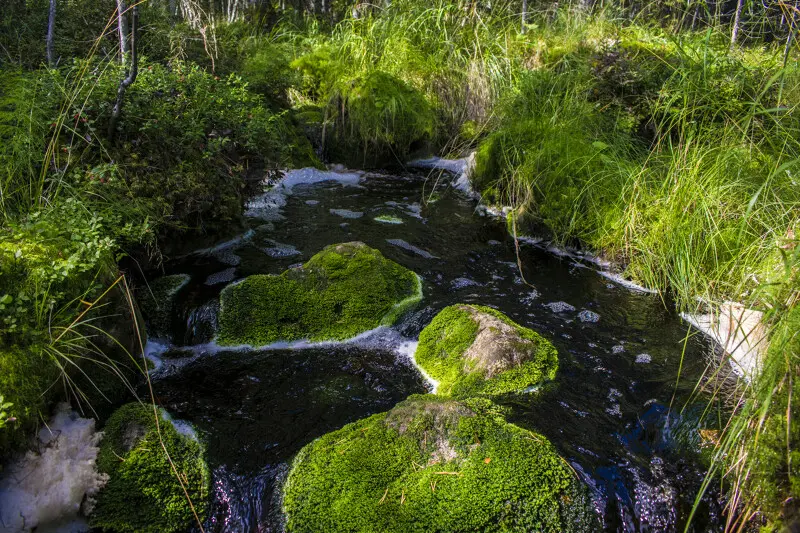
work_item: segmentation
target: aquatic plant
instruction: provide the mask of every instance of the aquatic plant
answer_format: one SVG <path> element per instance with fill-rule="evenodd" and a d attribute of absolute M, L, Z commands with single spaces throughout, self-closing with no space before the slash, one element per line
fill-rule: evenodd
<path fill-rule="evenodd" d="M 219 342 L 227 345 L 248 344 L 254 346 L 262 346 L 273 342 L 303 339 L 318 340 L 342 340 L 379 326 L 392 324 L 406 310 L 422 298 L 421 283 L 417 275 L 398 264 L 386 259 L 381 253 L 359 242 L 329 245 L 301 267 L 288 270 L 279 275 L 255 275 L 225 288 L 221 295 L 220 325 Z"/>
<path fill-rule="evenodd" d="M 439 382 L 437 393 L 457 397 L 467 397 L 478 394 L 502 394 L 521 391 L 547 380 L 554 379 L 558 366 L 558 355 L 554 346 L 542 336 L 530 329 L 521 326 L 497 310 L 483 306 L 458 304 L 443 309 L 420 334 L 415 360 L 426 373 Z"/>
<path fill-rule="evenodd" d="M 119 408 L 106 423 L 97 462 L 99 470 L 109 476 L 108 484 L 98 493 L 96 504 L 90 516 L 91 527 L 120 532 L 185 532 L 198 518 L 202 520 L 207 509 L 211 476 L 203 456 L 204 452 L 202 444 L 189 436 L 179 433 L 170 421 L 165 418 L 159 409 L 158 415 L 151 406 L 134 403 Z M 158 424 L 154 416 L 162 417 Z M 177 472 L 181 477 L 180 482 L 175 476 Z"/>
<path fill-rule="evenodd" d="M 287 517 L 287 531 L 294 533 L 323 531 L 334 532 L 373 530 L 389 532 L 546 531 L 589 531 L 594 525 L 584 490 L 545 437 L 505 422 L 502 410 L 487 400 L 475 399 L 460 402 L 432 395 L 415 395 L 399 404 L 388 412 L 374 415 L 327 434 L 304 447 L 295 458 L 284 489 L 283 507 Z"/>

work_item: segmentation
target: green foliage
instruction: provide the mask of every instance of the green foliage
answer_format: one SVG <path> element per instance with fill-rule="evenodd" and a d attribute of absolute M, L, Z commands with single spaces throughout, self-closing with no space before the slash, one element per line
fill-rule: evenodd
<path fill-rule="evenodd" d="M 54 395 L 53 387 L 56 383 L 60 375 L 59 369 L 40 346 L 30 345 L 25 347 L 5 345 L 0 351 L 0 394 L 5 400 L 0 402 L 10 404 L 0 409 L 8 413 L 0 413 L 0 457 L 5 457 L 29 435 L 35 433 L 41 420 L 48 417 L 48 402 Z"/>
<path fill-rule="evenodd" d="M 384 324 L 391 324 L 410 306 L 422 298 L 421 284 L 416 274 L 387 259 L 378 251 L 370 248 L 362 243 L 355 242 L 328 246 L 301 267 L 288 270 L 280 275 L 255 275 L 225 288 L 221 295 L 220 326 L 219 342 L 230 345 L 243 344 L 262 346 L 279 340 L 290 341 L 299 339 L 322 340 L 343 340 Z"/>
<path fill-rule="evenodd" d="M 7 343 L 49 342 L 53 329 L 72 319 L 82 307 L 80 300 L 90 300 L 98 295 L 115 276 L 116 268 L 114 261 L 115 243 L 108 237 L 103 217 L 88 212 L 77 201 L 69 200 L 46 211 L 31 213 L 24 224 L 8 225 L 0 231 L 0 339 Z"/>
<path fill-rule="evenodd" d="M 572 524 L 565 520 L 566 510 L 579 503 L 566 498 L 577 484 L 564 462 L 545 438 L 506 422 L 489 401 L 471 400 L 462 403 L 428 395 L 410 397 L 387 413 L 377 414 L 330 433 L 307 445 L 294 460 L 286 485 L 283 503 L 289 532 L 396 532 L 539 531 L 573 531 Z"/>
<path fill-rule="evenodd" d="M 174 473 L 172 463 L 181 477 L 198 517 L 203 520 L 207 509 L 211 476 L 203 457 L 204 451 L 200 443 L 178 432 L 160 410 L 157 416 L 150 405 L 128 404 L 117 410 L 106 423 L 97 462 L 100 471 L 109 475 L 109 482 L 99 493 L 96 505 L 90 517 L 90 526 L 116 532 L 174 532 L 187 531 L 196 521 L 183 488 Z M 161 417 L 157 428 L 155 416 Z M 163 451 L 162 442 L 170 456 Z"/>
<path fill-rule="evenodd" d="M 288 104 L 288 92 L 289 88 L 299 84 L 299 72 L 291 67 L 292 55 L 293 50 L 289 43 L 280 43 L 265 41 L 257 44 L 246 51 L 241 70 L 241 76 L 247 83 L 250 90 L 264 96 L 271 108 L 276 109 L 285 108 Z"/>
<path fill-rule="evenodd" d="M 429 140 L 434 133 L 434 115 L 424 95 L 398 78 L 382 71 L 371 71 L 352 80 L 343 80 L 335 85 L 328 107 L 328 115 L 339 124 L 337 141 L 342 142 L 337 155 L 341 158 L 347 150 L 360 147 L 365 155 L 378 153 L 378 157 L 402 163 L 414 146 Z"/>
<path fill-rule="evenodd" d="M 755 387 L 734 426 L 734 432 L 742 431 L 741 423 L 747 424 L 741 454 L 736 449 L 730 453 L 718 452 L 727 468 L 731 468 L 742 482 L 741 493 L 734 494 L 738 500 L 750 508 L 760 510 L 770 523 L 773 531 L 782 530 L 782 520 L 792 518 L 791 502 L 800 496 L 800 428 L 794 419 L 800 411 L 800 385 L 796 378 L 800 362 L 800 306 L 795 305 L 792 309 L 788 310 L 774 329 L 765 360 L 765 367 L 756 381 Z M 742 453 L 755 459 L 741 464 Z"/>
<path fill-rule="evenodd" d="M 401 218 L 389 215 L 380 215 L 376 217 L 375 216 L 374 220 L 381 223 L 388 224 L 396 225 L 403 224 L 403 220 Z"/>
<path fill-rule="evenodd" d="M 472 305 L 454 305 L 443 309 L 421 333 L 415 359 L 422 369 L 439 383 L 437 393 L 457 397 L 467 397 L 478 394 L 503 394 L 522 391 L 543 381 L 554 379 L 558 366 L 558 355 L 554 346 L 539 334 L 514 322 L 498 311 L 488 307 Z M 515 365 L 497 374 L 487 378 L 485 369 L 480 368 L 477 361 L 465 357 L 465 353 L 474 344 L 481 326 L 481 315 L 493 317 L 510 327 L 515 338 L 507 338 L 509 334 L 497 332 L 499 336 L 491 348 L 501 356 L 507 347 L 499 344 L 510 344 L 514 354 Z M 490 324 L 482 327 L 494 328 Z"/>

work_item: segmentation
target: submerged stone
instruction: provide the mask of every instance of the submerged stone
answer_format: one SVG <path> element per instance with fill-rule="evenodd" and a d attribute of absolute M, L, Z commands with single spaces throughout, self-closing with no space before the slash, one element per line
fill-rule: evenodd
<path fill-rule="evenodd" d="M 392 532 L 549 531 L 575 531 L 583 521 L 585 530 L 590 530 L 592 521 L 584 489 L 545 437 L 506 422 L 500 409 L 485 399 L 473 399 L 461 402 L 431 395 L 418 395 L 409 398 L 389 411 L 355 422 L 315 440 L 300 451 L 294 461 L 284 489 L 283 505 L 289 533 L 371 531 Z"/>
<path fill-rule="evenodd" d="M 478 394 L 502 394 L 522 391 L 543 381 L 553 379 L 558 368 L 558 355 L 554 346 L 542 336 L 530 329 L 521 326 L 497 310 L 482 306 L 461 304 L 444 308 L 421 333 L 415 357 L 417 364 L 439 384 L 438 393 L 460 397 Z"/>
<path fill-rule="evenodd" d="M 202 522 L 207 509 L 211 476 L 203 456 L 204 450 L 200 443 L 178 429 L 161 410 L 157 426 L 156 415 L 151 406 L 134 403 L 119 408 L 106 423 L 97 461 L 99 471 L 108 476 L 108 482 L 98 495 L 95 507 L 90 516 L 90 525 L 94 528 L 118 532 L 176 532 L 189 530 L 196 522 L 195 513 Z M 173 472 L 173 466 L 181 476 L 181 483 Z"/>
<path fill-rule="evenodd" d="M 175 314 L 175 299 L 178 294 L 190 281 L 190 276 L 186 274 L 177 274 L 161 277 L 149 282 L 147 286 L 142 287 L 138 292 L 138 300 L 143 314 L 149 325 L 149 333 L 155 337 L 169 337 L 171 333 L 172 319 Z"/>
<path fill-rule="evenodd" d="M 359 241 L 328 246 L 300 267 L 290 269 L 279 275 L 252 275 L 242 282 L 227 286 L 221 294 L 220 331 L 218 342 L 224 345 L 240 345 L 263 346 L 274 342 L 307 339 L 314 341 L 347 339 L 379 326 L 393 324 L 405 310 L 422 299 L 421 282 L 415 273 L 386 258 L 378 251 Z"/>

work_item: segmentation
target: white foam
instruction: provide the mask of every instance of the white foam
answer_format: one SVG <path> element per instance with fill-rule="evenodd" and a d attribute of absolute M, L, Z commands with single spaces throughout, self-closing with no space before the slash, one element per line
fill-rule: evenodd
<path fill-rule="evenodd" d="M 194 441 L 198 441 L 197 433 L 190 422 L 173 418 L 171 414 L 164 409 L 160 409 L 162 419 L 170 423 L 178 433 Z"/>
<path fill-rule="evenodd" d="M 410 167 L 433 169 L 439 169 L 444 170 L 456 175 L 464 173 L 467 167 L 469 158 L 451 159 L 447 159 L 439 157 L 430 157 L 432 158 L 414 160 L 406 164 Z"/>
<path fill-rule="evenodd" d="M 330 181 L 334 181 L 346 186 L 358 186 L 363 176 L 362 172 L 325 171 L 310 167 L 301 169 L 291 170 L 285 173 L 284 177 L 274 186 L 264 193 L 254 198 L 247 203 L 246 216 L 267 220 L 279 220 L 283 218 L 280 210 L 287 204 L 287 196 L 291 195 L 293 188 L 299 185 L 308 185 Z"/>
<path fill-rule="evenodd" d="M 192 252 L 195 254 L 212 254 L 226 250 L 238 245 L 243 242 L 249 240 L 255 234 L 254 230 L 250 229 L 245 233 L 211 247 L 199 249 Z"/>
<path fill-rule="evenodd" d="M 439 386 L 439 382 L 432 378 L 417 362 L 415 358 L 415 354 L 418 346 L 418 341 L 408 341 L 398 346 L 397 351 L 411 363 L 420 373 L 428 385 L 431 393 L 435 394 Z"/>
<path fill-rule="evenodd" d="M 627 279 L 616 273 L 604 270 L 599 270 L 598 273 L 602 276 L 614 282 L 619 285 L 636 292 L 641 292 L 651 294 L 658 294 L 657 290 L 649 288 L 639 285 L 634 282 Z"/>
<path fill-rule="evenodd" d="M 151 339 L 148 339 L 145 345 L 143 356 L 155 366 L 149 370 L 152 372 L 158 370 L 163 364 L 162 355 L 167 352 L 170 346 L 166 343 Z"/>
<path fill-rule="evenodd" d="M 39 432 L 39 453 L 31 451 L 11 464 L 0 480 L 0 532 L 29 532 L 33 530 L 77 531 L 83 524 L 79 516 L 85 496 L 87 505 L 91 506 L 93 497 L 107 482 L 107 476 L 99 473 L 96 468 L 96 460 L 102 433 L 96 432 L 94 420 L 80 417 L 65 404 L 61 404 L 49 425 Z"/>

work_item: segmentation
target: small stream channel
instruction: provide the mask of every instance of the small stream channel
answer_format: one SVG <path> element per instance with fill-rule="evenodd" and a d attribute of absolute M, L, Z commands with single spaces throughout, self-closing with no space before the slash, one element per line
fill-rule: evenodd
<path fill-rule="evenodd" d="M 158 401 L 175 417 L 191 422 L 206 443 L 214 480 L 214 503 L 206 531 L 280 532 L 279 488 L 293 454 L 314 438 L 372 413 L 386 411 L 410 394 L 428 391 L 429 386 L 410 361 L 420 330 L 446 305 L 462 302 L 494 306 L 515 320 L 546 335 L 560 351 L 560 369 L 555 383 L 509 401 L 515 423 L 546 435 L 591 488 L 596 508 L 607 531 L 682 531 L 704 472 L 695 452 L 700 444 L 695 418 L 702 406 L 689 406 L 680 414 L 706 365 L 711 347 L 697 334 L 685 342 L 689 328 L 656 295 L 633 291 L 598 274 L 596 265 L 524 242 L 519 251 L 524 281 L 520 275 L 513 241 L 507 237 L 503 221 L 476 213 L 476 203 L 440 180 L 437 202 L 422 206 L 425 172 L 398 175 L 325 173 L 307 170 L 289 173 L 285 185 L 253 200 L 248 211 L 248 229 L 242 237 L 195 253 L 167 265 L 167 273 L 190 273 L 192 282 L 180 293 L 171 339 L 153 339 L 147 349 L 160 361 L 152 379 Z M 347 343 L 226 350 L 212 344 L 219 295 L 225 284 L 254 273 L 278 273 L 309 258 L 328 244 L 360 240 L 423 277 L 424 301 L 393 327 L 376 330 Z M 721 531 L 721 504 L 712 493 L 703 500 L 692 523 L 691 531 Z M 375 221 L 381 215 L 397 217 L 402 225 Z M 680 380 L 676 381 L 685 347 Z"/>

